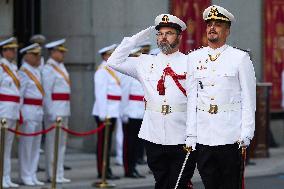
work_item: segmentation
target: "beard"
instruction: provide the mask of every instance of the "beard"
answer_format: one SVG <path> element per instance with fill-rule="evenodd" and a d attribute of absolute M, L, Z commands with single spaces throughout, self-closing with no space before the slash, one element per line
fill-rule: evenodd
<path fill-rule="evenodd" d="M 219 38 L 208 38 L 208 41 L 212 43 L 217 43 L 219 40 Z"/>
<path fill-rule="evenodd" d="M 210 30 L 207 35 L 209 37 L 207 37 L 209 42 L 213 43 L 217 43 L 219 40 L 218 33 L 214 30 Z M 215 34 L 217 36 L 212 36 L 211 38 L 211 34 Z"/>
<path fill-rule="evenodd" d="M 159 48 L 162 52 L 162 53 L 166 54 L 170 54 L 179 44 L 179 39 L 177 38 L 171 43 L 169 43 L 166 39 L 161 41 L 162 42 L 157 42 L 158 49 Z"/>

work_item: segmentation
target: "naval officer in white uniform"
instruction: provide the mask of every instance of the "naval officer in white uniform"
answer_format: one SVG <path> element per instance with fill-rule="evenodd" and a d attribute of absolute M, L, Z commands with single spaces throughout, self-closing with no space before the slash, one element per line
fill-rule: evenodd
<path fill-rule="evenodd" d="M 226 40 L 230 33 L 230 29 L 231 23 L 235 20 L 233 15 L 225 9 L 219 6 L 214 5 L 207 8 L 203 13 L 203 18 L 207 24 L 206 33 L 208 41 L 208 46 L 189 53 L 188 58 L 188 88 L 189 94 L 188 98 L 187 121 L 187 133 L 186 145 L 191 147 L 197 150 L 197 166 L 203 182 L 206 189 L 215 189 L 224 188 L 239 189 L 240 167 L 240 146 L 248 146 L 254 135 L 255 125 L 256 91 L 256 80 L 253 65 L 248 53 L 230 46 L 226 44 Z"/>
<path fill-rule="evenodd" d="M 19 119 L 20 99 L 20 82 L 17 71 L 18 69 L 15 60 L 16 60 L 17 52 L 18 45 L 17 40 L 14 36 L 10 38 L 0 42 L 1 55 L 2 57 L 0 60 L 0 119 L 6 119 L 8 128 L 14 129 L 16 128 L 17 120 Z M 5 139 L 5 148 L 3 176 L 3 184 L 2 184 L 4 188 L 14 187 L 18 187 L 19 185 L 11 181 L 11 154 L 12 146 L 14 138 L 14 133 L 6 132 Z"/>
<path fill-rule="evenodd" d="M 21 112 L 23 119 L 23 123 L 20 128 L 21 131 L 25 133 L 32 133 L 37 132 L 42 130 L 43 112 L 43 102 L 44 90 L 43 90 L 40 70 L 41 58 L 41 48 L 39 44 L 35 43 L 20 50 L 20 52 L 23 56 L 22 65 L 19 72 L 21 87 L 20 91 L 21 93 Z M 41 135 L 29 137 L 24 136 L 20 136 L 19 141 L 19 151 L 20 173 L 20 178 L 22 182 L 26 185 L 30 186 L 39 185 L 44 185 L 44 183 L 39 181 L 36 174 L 40 155 Z"/>
<path fill-rule="evenodd" d="M 138 136 L 145 141 L 145 145 L 148 165 L 153 173 L 156 182 L 155 189 L 163 189 L 174 188 L 185 157 L 186 153 L 183 149 L 186 137 L 186 108 L 187 96 L 185 87 L 187 64 L 187 57 L 178 50 L 180 44 L 182 33 L 186 28 L 185 23 L 175 16 L 168 14 L 161 14 L 155 18 L 155 27 L 152 26 L 130 37 L 125 37 L 109 59 L 107 65 L 114 69 L 137 79 L 142 85 L 145 95 L 145 112 L 141 128 Z M 150 35 L 154 33 L 157 35 L 157 44 L 161 51 L 157 56 L 143 54 L 138 57 L 128 57 L 132 49 L 143 42 L 148 40 Z M 179 184 L 179 188 L 187 188 L 194 171 L 195 166 L 194 153 L 189 158 Z"/>
<path fill-rule="evenodd" d="M 44 101 L 44 123 L 46 128 L 48 128 L 56 123 L 56 118 L 61 117 L 62 119 L 62 126 L 68 127 L 68 123 L 70 115 L 70 95 L 71 91 L 70 84 L 71 86 L 69 75 L 64 65 L 64 60 L 65 54 L 68 50 L 65 46 L 65 39 L 55 41 L 51 42 L 45 45 L 49 52 L 50 56 L 43 68 L 42 73 L 43 87 L 45 92 Z M 67 183 L 71 180 L 64 177 L 64 161 L 66 146 L 67 137 L 66 133 L 61 130 L 60 133 L 59 149 L 58 154 L 57 177 L 56 180 L 57 183 Z M 54 138 L 55 132 L 54 130 L 46 134 L 45 144 L 46 148 L 45 154 L 46 156 L 46 168 L 47 178 L 49 181 L 52 177 L 52 169 L 54 142 Z"/>

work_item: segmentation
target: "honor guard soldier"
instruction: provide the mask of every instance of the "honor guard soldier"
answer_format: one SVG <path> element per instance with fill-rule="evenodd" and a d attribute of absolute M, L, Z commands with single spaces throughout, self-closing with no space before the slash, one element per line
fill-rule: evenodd
<path fill-rule="evenodd" d="M 109 126 L 108 155 L 106 165 L 107 169 L 106 170 L 106 179 L 119 179 L 119 177 L 113 175 L 110 167 L 110 153 L 112 138 L 112 134 L 115 128 L 116 122 L 120 115 L 121 89 L 120 82 L 120 78 L 121 78 L 120 74 L 107 66 L 106 63 L 107 60 L 116 47 L 118 45 L 114 44 L 113 45 L 100 49 L 99 52 L 103 60 L 94 75 L 94 89 L 95 101 L 92 114 L 95 116 L 95 120 L 98 126 L 103 125 L 108 117 L 111 123 Z M 97 144 L 97 164 L 98 178 L 101 178 L 102 174 L 103 160 L 103 154 L 105 137 L 104 134 L 104 129 L 98 133 Z"/>
<path fill-rule="evenodd" d="M 186 109 L 187 95 L 185 89 L 185 85 L 187 65 L 187 57 L 178 50 L 180 44 L 182 33 L 186 28 L 185 23 L 175 16 L 168 14 L 161 14 L 155 18 L 155 27 L 152 26 L 130 37 L 125 37 L 109 59 L 107 65 L 116 70 L 122 73 L 133 77 L 141 83 L 145 94 L 145 112 L 141 128 L 138 136 L 144 140 L 145 144 L 148 165 L 154 175 L 156 189 L 163 189 L 174 188 L 175 186 L 187 152 L 183 148 L 186 137 Z M 131 51 L 136 46 L 149 39 L 150 34 L 155 32 L 154 27 L 157 31 L 157 44 L 161 51 L 157 56 L 147 55 L 143 54 L 138 57 L 128 57 Z M 179 188 L 187 188 L 195 168 L 195 161 L 194 154 L 191 154 L 186 165 L 179 183 Z"/>
<path fill-rule="evenodd" d="M 122 102 L 121 106 L 122 108 L 121 115 L 122 113 L 123 127 L 123 162 L 125 174 L 125 177 L 136 178 L 143 178 L 146 176 L 143 176 L 137 171 L 136 166 L 141 148 L 144 146 L 139 146 L 141 139 L 137 137 L 141 126 L 144 113 L 145 109 L 144 108 L 144 92 L 141 84 L 135 79 L 127 75 L 123 75 L 121 80 L 121 84 L 123 93 L 122 98 Z M 141 47 L 132 50 L 129 57 L 136 57 L 140 56 L 141 52 Z"/>
<path fill-rule="evenodd" d="M 0 42 L 1 54 L 2 58 L 0 60 L 0 119 L 6 119 L 8 128 L 14 129 L 16 128 L 17 120 L 19 119 L 20 99 L 20 81 L 17 72 L 17 66 L 15 62 L 14 62 L 16 58 L 17 54 L 17 50 L 18 46 L 16 38 L 12 37 L 8 39 Z M 3 178 L 3 187 L 5 188 L 14 187 L 18 187 L 19 185 L 12 182 L 10 177 L 11 171 L 11 153 L 14 136 L 14 134 L 10 132 L 6 132 L 5 142 Z"/>
<path fill-rule="evenodd" d="M 23 123 L 19 130 L 25 133 L 31 133 L 38 132 L 42 130 L 43 113 L 43 107 L 42 109 L 44 92 L 42 85 L 41 79 L 41 75 L 39 67 L 41 63 L 41 48 L 39 44 L 35 43 L 20 50 L 20 52 L 23 56 L 22 65 L 19 74 L 21 85 L 21 90 L 20 88 L 22 103 L 21 108 L 21 112 L 23 119 Z M 30 137 L 20 136 L 19 141 L 19 151 L 20 173 L 20 178 L 23 184 L 30 186 L 40 185 L 44 185 L 44 183 L 39 181 L 36 174 L 40 155 L 41 135 Z"/>
<path fill-rule="evenodd" d="M 36 34 L 34 35 L 30 38 L 30 42 L 33 43 L 37 43 L 43 48 L 44 46 L 45 41 L 46 43 L 46 37 L 44 35 L 40 34 Z M 41 61 L 40 68 L 41 70 L 44 65 L 44 58 L 45 57 L 41 56 Z"/>
<path fill-rule="evenodd" d="M 197 150 L 197 167 L 201 176 L 204 185 L 206 189 L 213 189 L 226 188 L 235 189 L 239 188 L 241 159 L 240 156 L 240 147 L 247 147 L 254 135 L 255 125 L 256 93 L 256 82 L 254 69 L 248 53 L 230 46 L 226 44 L 226 40 L 230 33 L 230 29 L 231 23 L 235 20 L 233 15 L 225 9 L 219 6 L 214 5 L 207 8 L 203 13 L 203 18 L 207 24 L 206 32 L 208 43 L 208 47 L 204 47 L 192 52 L 188 56 L 188 88 L 189 94 L 188 98 L 187 133 L 186 145 L 191 147 Z"/>
<path fill-rule="evenodd" d="M 70 86 L 70 80 L 69 75 L 64 65 L 64 58 L 65 54 L 68 50 L 65 46 L 65 38 L 60 40 L 51 42 L 45 45 L 48 50 L 50 55 L 47 61 L 42 70 L 42 74 L 43 86 L 45 92 L 44 101 L 44 111 L 45 115 L 44 120 L 45 127 L 49 128 L 51 126 L 55 124 L 58 117 L 62 117 L 62 126 L 68 127 L 68 123 L 70 115 L 70 95 L 71 91 Z M 66 183 L 71 181 L 64 177 L 64 159 L 65 155 L 66 145 L 67 136 L 65 132 L 60 132 L 60 136 L 58 156 L 57 174 L 56 183 Z M 52 177 L 52 167 L 54 147 L 54 139 L 55 131 L 53 130 L 46 135 L 45 145 L 46 147 L 45 153 L 46 155 L 46 162 L 47 178 L 50 180 Z"/>

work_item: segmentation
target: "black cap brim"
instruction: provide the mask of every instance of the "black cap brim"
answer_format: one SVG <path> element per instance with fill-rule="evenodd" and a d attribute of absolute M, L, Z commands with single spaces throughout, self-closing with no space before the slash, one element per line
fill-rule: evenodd
<path fill-rule="evenodd" d="M 160 22 L 162 23 L 158 23 L 160 24 L 156 26 L 155 27 L 156 30 L 160 30 L 161 27 L 170 27 L 176 29 L 180 31 L 182 31 L 181 26 L 175 23 L 170 22 L 164 23 Z"/>

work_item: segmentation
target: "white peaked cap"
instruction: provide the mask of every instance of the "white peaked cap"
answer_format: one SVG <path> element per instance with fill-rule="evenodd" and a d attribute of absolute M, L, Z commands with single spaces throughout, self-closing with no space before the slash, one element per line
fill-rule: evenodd
<path fill-rule="evenodd" d="M 44 35 L 40 34 L 36 34 L 34 35 L 30 38 L 30 42 L 33 43 L 44 43 L 46 41 L 46 37 Z"/>
<path fill-rule="evenodd" d="M 48 49 L 56 47 L 65 43 L 66 39 L 59 39 L 61 40 L 53 41 L 51 42 L 46 44 L 45 47 Z"/>
<path fill-rule="evenodd" d="M 16 48 L 18 47 L 17 40 L 15 37 L 11 37 L 9 38 L 4 40 L 0 42 L 0 47 L 5 48 Z"/>
<path fill-rule="evenodd" d="M 161 14 L 157 16 L 155 20 L 155 29 L 158 30 L 162 27 L 172 27 L 179 30 L 183 31 L 187 28 L 185 23 L 182 20 L 175 16 L 170 14 Z"/>
<path fill-rule="evenodd" d="M 233 14 L 232 14 L 227 10 L 221 6 L 213 5 L 205 9 L 203 13 L 203 18 L 205 21 L 210 20 L 221 20 L 229 22 L 235 22 L 235 18 Z"/>
<path fill-rule="evenodd" d="M 102 54 L 109 51 L 114 51 L 117 46 L 117 44 L 112 44 L 112 45 L 102 48 L 97 52 L 100 54 Z"/>
<path fill-rule="evenodd" d="M 26 47 L 21 49 L 20 52 L 21 54 L 26 53 L 34 52 L 35 53 L 40 53 L 41 52 L 41 48 L 39 44 L 37 43 L 33 43 L 35 44 L 32 44 Z"/>

